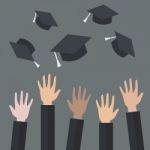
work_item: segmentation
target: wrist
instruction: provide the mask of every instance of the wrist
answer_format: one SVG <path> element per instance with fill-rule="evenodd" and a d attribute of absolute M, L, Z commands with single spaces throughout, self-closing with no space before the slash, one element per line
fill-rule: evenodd
<path fill-rule="evenodd" d="M 101 123 L 111 123 L 111 121 L 110 120 L 106 120 L 102 121 L 101 119 Z"/>
<path fill-rule="evenodd" d="M 26 122 L 26 119 L 21 118 L 17 118 L 16 121 L 21 122 Z"/>
<path fill-rule="evenodd" d="M 43 102 L 43 105 L 53 105 L 53 103 L 51 102 Z"/>
<path fill-rule="evenodd" d="M 137 112 L 137 107 L 135 106 L 136 107 L 132 107 L 128 108 L 128 112 Z"/>
<path fill-rule="evenodd" d="M 83 119 L 83 115 L 81 114 L 73 114 L 73 118 L 76 119 Z"/>

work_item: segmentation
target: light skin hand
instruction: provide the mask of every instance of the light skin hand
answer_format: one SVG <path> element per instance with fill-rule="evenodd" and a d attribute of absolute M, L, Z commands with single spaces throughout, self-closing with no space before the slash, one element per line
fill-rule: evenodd
<path fill-rule="evenodd" d="M 73 88 L 72 98 L 71 102 L 70 100 L 67 100 L 68 106 L 70 110 L 73 114 L 73 118 L 76 119 L 82 119 L 84 114 L 85 114 L 87 107 L 89 101 L 91 97 L 91 94 L 87 94 L 86 89 L 85 87 L 82 93 L 82 90 L 81 85 L 78 90 L 77 94 L 76 95 L 76 90 L 77 89 Z"/>
<path fill-rule="evenodd" d="M 14 108 L 11 104 L 9 107 L 13 116 L 15 117 L 17 121 L 21 122 L 25 122 L 28 117 L 32 103 L 33 103 L 33 99 L 31 99 L 28 103 L 28 93 L 25 94 L 25 96 L 24 98 L 23 92 L 22 90 L 20 96 L 19 100 L 20 99 L 18 103 L 18 96 L 16 92 L 15 95 L 15 99 L 14 97 L 15 104 Z"/>
<path fill-rule="evenodd" d="M 111 121 L 115 119 L 119 111 L 119 109 L 114 110 L 115 98 L 115 96 L 112 96 L 112 100 L 110 103 L 109 93 L 107 93 L 106 96 L 106 100 L 104 100 L 104 95 L 101 95 L 101 103 L 98 102 L 98 100 L 96 100 L 96 104 L 98 112 L 99 118 L 99 119 L 101 122 L 102 123 L 111 123 Z"/>
<path fill-rule="evenodd" d="M 128 110 L 128 112 L 136 112 L 137 110 L 137 105 L 140 103 L 144 93 L 143 92 L 139 93 L 138 85 L 138 81 L 136 79 L 135 82 L 135 87 L 133 87 L 133 82 L 131 78 L 130 77 L 128 85 L 126 79 L 124 82 L 124 90 L 123 87 L 120 86 L 120 91 L 123 97 L 124 102 Z"/>
<path fill-rule="evenodd" d="M 57 91 L 56 86 L 56 77 L 55 75 L 52 81 L 52 77 L 49 73 L 48 78 L 46 83 L 46 81 L 45 74 L 43 77 L 43 81 L 42 85 L 38 79 L 37 83 L 39 88 L 41 99 L 43 103 L 43 105 L 53 105 L 53 103 L 58 97 L 61 91 L 59 88 Z"/>

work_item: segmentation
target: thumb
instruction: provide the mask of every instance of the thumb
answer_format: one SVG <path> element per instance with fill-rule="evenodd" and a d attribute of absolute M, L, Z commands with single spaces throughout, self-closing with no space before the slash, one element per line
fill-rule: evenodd
<path fill-rule="evenodd" d="M 96 98 L 96 104 L 98 112 L 100 110 L 100 106 L 98 100 Z"/>
<path fill-rule="evenodd" d="M 119 111 L 119 109 L 116 109 L 113 114 L 113 119 L 116 117 Z"/>
<path fill-rule="evenodd" d="M 61 89 L 60 89 L 58 90 L 57 90 L 55 94 L 56 98 L 58 97 L 61 91 Z"/>
<path fill-rule="evenodd" d="M 70 110 L 72 111 L 72 104 L 69 99 L 68 101 L 67 99 L 67 103 Z"/>
<path fill-rule="evenodd" d="M 9 105 L 9 107 L 13 116 L 15 116 L 15 109 L 11 106 L 13 105 Z"/>
<path fill-rule="evenodd" d="M 140 102 L 144 94 L 143 91 L 138 97 L 139 102 Z"/>

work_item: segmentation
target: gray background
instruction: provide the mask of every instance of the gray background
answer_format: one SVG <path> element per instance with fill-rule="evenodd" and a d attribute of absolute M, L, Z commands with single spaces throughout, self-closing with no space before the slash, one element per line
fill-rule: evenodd
<path fill-rule="evenodd" d="M 11 142 L 12 126 L 13 118 L 9 110 L 9 104 L 13 104 L 14 92 L 22 90 L 29 92 L 30 96 L 34 98 L 34 102 L 30 114 L 28 121 L 28 131 L 26 145 L 26 150 L 40 150 L 40 107 L 41 103 L 38 89 L 36 84 L 36 80 L 41 79 L 41 75 L 51 73 L 58 76 L 58 87 L 62 89 L 61 95 L 60 96 L 56 103 L 56 150 L 65 150 L 69 124 L 69 120 L 72 115 L 69 111 L 66 104 L 66 100 L 71 97 L 72 87 L 80 85 L 87 87 L 88 91 L 92 93 L 92 98 L 89 105 L 87 113 L 85 116 L 85 121 L 82 144 L 81 150 L 98 150 L 98 117 L 95 105 L 95 99 L 100 96 L 101 93 L 109 92 L 116 95 L 117 100 L 116 105 L 120 108 L 120 112 L 114 123 L 114 150 L 129 150 L 129 144 L 125 114 L 127 110 L 124 105 L 119 91 L 118 86 L 122 84 L 123 80 L 133 77 L 133 79 L 138 79 L 140 84 L 140 88 L 145 94 L 142 102 L 139 107 L 141 111 L 145 149 L 148 149 L 149 145 L 150 132 L 149 128 L 150 124 L 149 117 L 149 107 L 150 103 L 149 86 L 150 81 L 149 79 L 150 73 L 149 69 L 150 63 L 150 59 L 149 38 L 150 34 L 149 29 L 150 25 L 149 16 L 149 8 L 150 4 L 149 0 L 144 0 L 140 1 L 136 0 L 106 0 L 102 1 L 94 0 L 24 0 L 0 0 L 0 7 L 0 86 L 0 145 L 1 149 L 10 149 Z M 80 60 L 74 62 L 68 63 L 63 62 L 63 68 L 57 69 L 53 54 L 49 52 L 67 33 L 85 35 L 94 37 L 87 43 L 88 54 Z M 104 42 L 104 36 L 114 35 L 114 30 L 122 33 L 132 38 L 136 55 L 135 59 L 129 56 L 124 59 L 117 56 L 113 51 L 110 42 Z M 103 26 L 93 23 L 90 18 L 86 25 L 82 21 L 87 14 L 86 10 L 102 4 L 105 4 L 119 12 L 119 16 L 114 17 L 112 25 Z M 26 38 L 32 42 L 36 48 L 36 51 L 34 57 L 40 64 L 42 68 L 38 69 L 30 62 L 22 60 L 16 58 L 9 44 L 9 41 L 16 41 L 21 37 Z M 42 10 L 51 12 L 55 18 L 60 28 L 53 27 L 50 31 L 45 31 L 37 27 L 32 21 L 34 14 L 34 10 Z"/>

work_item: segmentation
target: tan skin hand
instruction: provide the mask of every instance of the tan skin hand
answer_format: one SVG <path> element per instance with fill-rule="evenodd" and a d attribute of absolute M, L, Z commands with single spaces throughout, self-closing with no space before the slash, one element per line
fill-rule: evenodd
<path fill-rule="evenodd" d="M 31 99 L 28 103 L 28 93 L 25 94 L 25 96 L 24 98 L 23 91 L 21 91 L 20 98 L 18 98 L 17 93 L 15 93 L 15 95 L 14 102 L 15 100 L 15 104 L 14 108 L 12 105 L 9 106 L 12 114 L 16 119 L 16 120 L 21 122 L 25 122 L 28 117 L 32 103 L 33 103 L 33 99 Z M 19 99 L 19 101 L 17 100 Z"/>
<path fill-rule="evenodd" d="M 128 109 L 128 112 L 136 112 L 137 110 L 137 105 L 140 103 L 144 93 L 142 92 L 143 93 L 139 93 L 138 85 L 138 81 L 136 79 L 135 82 L 135 87 L 133 87 L 133 82 L 131 78 L 129 80 L 129 87 L 126 80 L 124 82 L 124 90 L 123 87 L 120 87 L 120 90 L 123 97 L 124 101 L 125 104 Z"/>
<path fill-rule="evenodd" d="M 85 114 L 87 107 L 89 101 L 91 97 L 91 94 L 87 95 L 86 90 L 86 89 L 85 87 L 82 93 L 82 90 L 81 85 L 78 90 L 78 92 L 76 95 L 76 91 L 74 87 L 73 89 L 72 98 L 71 102 L 70 100 L 67 101 L 68 105 L 68 106 L 70 110 L 73 114 L 73 118 L 76 119 L 82 119 L 84 114 Z"/>
<path fill-rule="evenodd" d="M 57 91 L 56 86 L 56 75 L 52 81 L 52 77 L 49 73 L 47 83 L 46 81 L 45 74 L 43 77 L 43 81 L 42 85 L 38 79 L 37 83 L 39 88 L 41 99 L 43 103 L 43 105 L 53 105 L 53 103 L 58 97 L 61 91 L 59 88 Z"/>
<path fill-rule="evenodd" d="M 117 114 L 119 111 L 119 109 L 117 109 L 114 111 L 115 98 L 116 97 L 112 96 L 112 100 L 110 104 L 109 95 L 107 92 L 106 96 L 106 100 L 104 100 L 104 95 L 101 95 L 101 103 L 98 102 L 98 100 L 96 100 L 97 110 L 98 110 L 99 120 L 103 123 L 111 123 L 111 121 L 115 119 Z"/>

